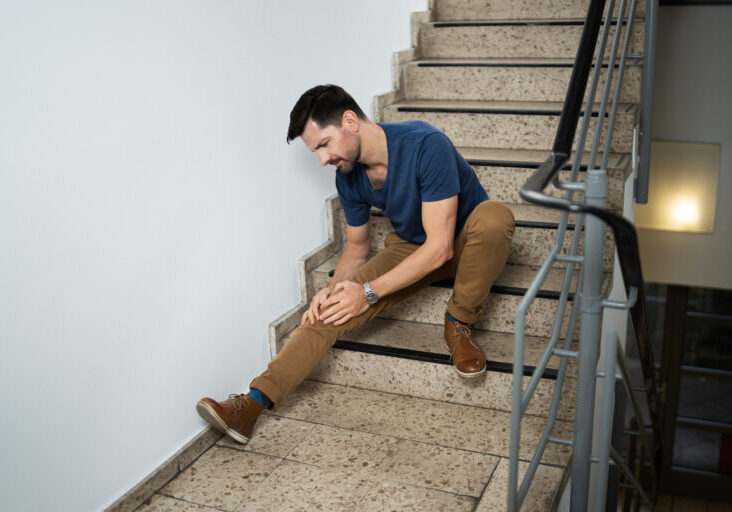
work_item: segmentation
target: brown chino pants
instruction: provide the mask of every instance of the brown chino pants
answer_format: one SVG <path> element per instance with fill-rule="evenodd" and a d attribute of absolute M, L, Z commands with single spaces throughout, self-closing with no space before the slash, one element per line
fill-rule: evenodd
<path fill-rule="evenodd" d="M 486 200 L 474 209 L 455 241 L 453 258 L 441 267 L 414 284 L 380 299 L 363 313 L 339 326 L 318 322 L 297 328 L 283 348 L 270 362 L 266 371 L 251 382 L 250 387 L 258 389 L 273 401 L 275 408 L 306 378 L 340 336 L 353 331 L 367 322 L 389 306 L 406 299 L 420 289 L 433 282 L 452 277 L 455 281 L 453 293 L 447 305 L 447 311 L 454 317 L 466 323 L 472 323 L 478 320 L 491 287 L 505 265 L 509 252 L 514 229 L 514 218 L 510 209 L 500 202 Z M 396 266 L 420 246 L 402 239 L 392 232 L 385 238 L 385 248 L 361 267 L 352 278 L 353 282 L 361 283 L 373 280 Z"/>

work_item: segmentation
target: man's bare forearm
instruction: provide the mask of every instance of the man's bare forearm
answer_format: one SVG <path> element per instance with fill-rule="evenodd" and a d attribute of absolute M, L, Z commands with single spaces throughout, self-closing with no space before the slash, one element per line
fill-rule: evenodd
<path fill-rule="evenodd" d="M 424 244 L 403 260 L 394 268 L 370 282 L 371 287 L 380 298 L 402 289 L 418 281 L 447 262 L 452 256 L 452 246 L 438 244 Z"/>
<path fill-rule="evenodd" d="M 368 248 L 354 248 L 347 245 L 346 248 L 340 256 L 336 266 L 334 274 L 327 286 L 328 289 L 333 290 L 337 283 L 346 280 L 350 280 L 356 272 L 367 260 L 368 252 Z"/>

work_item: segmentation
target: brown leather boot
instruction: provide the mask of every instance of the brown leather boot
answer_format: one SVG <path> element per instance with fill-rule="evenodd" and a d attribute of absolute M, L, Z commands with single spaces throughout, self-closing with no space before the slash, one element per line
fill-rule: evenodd
<path fill-rule="evenodd" d="M 456 321 L 454 322 L 449 320 L 446 313 L 445 318 L 445 324 L 444 337 L 451 354 L 456 371 L 463 377 L 469 378 L 477 376 L 485 372 L 486 368 L 486 356 L 482 349 L 475 340 L 468 326 Z"/>
<path fill-rule="evenodd" d="M 264 407 L 249 395 L 231 394 L 227 400 L 219 402 L 209 398 L 204 398 L 199 401 L 196 406 L 197 411 L 201 417 L 215 428 L 228 435 L 239 443 L 246 444 L 251 436 L 254 424 Z"/>

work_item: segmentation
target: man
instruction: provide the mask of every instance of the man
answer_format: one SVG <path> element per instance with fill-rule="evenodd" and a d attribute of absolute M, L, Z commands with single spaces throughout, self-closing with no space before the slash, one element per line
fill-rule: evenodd
<path fill-rule="evenodd" d="M 346 246 L 337 263 L 334 275 L 327 286 L 314 296 L 297 329 L 263 374 L 253 380 L 247 395 L 234 395 L 220 403 L 206 397 L 197 403 L 197 410 L 204 419 L 240 443 L 247 443 L 257 418 L 264 408 L 277 407 L 308 375 L 340 336 L 359 327 L 390 305 L 405 299 L 429 283 L 451 277 L 455 278 L 454 292 L 447 306 L 444 336 L 457 372 L 468 379 L 485 372 L 486 357 L 467 326 L 478 320 L 485 300 L 493 283 L 502 270 L 508 257 L 514 226 L 513 214 L 505 205 L 488 199 L 474 172 L 445 135 L 429 124 L 419 121 L 379 125 L 369 120 L 348 93 L 333 84 L 313 87 L 302 95 L 291 112 L 287 141 L 301 137 L 307 147 L 317 155 L 321 165 L 336 165 L 336 186 L 346 219 Z M 395 230 L 386 237 L 384 250 L 369 259 L 369 218 L 372 205 L 380 208 Z"/>

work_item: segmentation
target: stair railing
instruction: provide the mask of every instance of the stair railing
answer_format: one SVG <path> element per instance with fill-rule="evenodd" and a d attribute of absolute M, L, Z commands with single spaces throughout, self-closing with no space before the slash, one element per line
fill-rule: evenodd
<path fill-rule="evenodd" d="M 654 384 L 654 368 L 646 317 L 643 284 L 636 231 L 632 223 L 604 207 L 608 189 L 607 168 L 627 58 L 644 58 L 644 70 L 649 56 L 628 55 L 637 1 L 633 0 L 626 18 L 627 0 L 621 0 L 615 21 L 615 0 L 609 0 L 604 23 L 605 0 L 591 0 L 552 151 L 521 189 L 520 196 L 528 202 L 562 211 L 554 245 L 517 309 L 514 347 L 513 392 L 508 490 L 508 511 L 520 510 L 548 443 L 572 446 L 571 511 L 600 510 L 604 507 L 610 459 L 645 502 L 651 500 L 640 485 L 637 470 L 634 474 L 610 442 L 613 418 L 615 379 L 621 377 L 639 423 L 644 451 L 654 470 L 658 446 L 650 444 L 646 423 L 640 415 L 640 401 L 647 402 L 652 430 L 657 431 L 657 403 Z M 523 388 L 524 342 L 528 310 L 555 263 L 566 264 L 557 310 L 549 342 L 525 388 Z M 603 308 L 630 309 L 645 382 L 645 397 L 640 398 L 628 379 L 622 348 L 618 346 L 616 333 L 611 333 L 604 346 L 605 372 L 597 371 L 602 313 Z M 546 426 L 519 485 L 519 469 L 521 421 L 552 355 L 560 359 Z M 602 296 L 604 225 L 612 228 L 628 302 L 609 301 Z M 552 436 L 570 357 L 577 359 L 577 401 L 573 440 Z M 577 181 L 590 131 L 593 108 L 612 26 L 615 30 L 605 73 L 605 79 L 584 182 Z M 595 384 L 598 377 L 605 377 L 602 405 L 602 428 L 599 457 L 592 457 L 593 424 L 595 411 Z M 636 173 L 640 149 L 647 141 L 638 142 L 639 135 L 650 139 L 649 108 L 644 108 L 641 133 L 638 125 L 634 128 L 632 168 Z M 560 182 L 558 173 L 570 158 L 580 116 L 583 121 L 575 149 L 575 155 L 568 182 Z M 590 469 L 593 462 L 598 464 L 598 478 L 604 482 L 597 488 L 595 508 L 589 506 Z M 571 213 L 575 215 L 574 228 L 568 251 L 563 251 Z M 569 314 L 566 310 L 576 266 L 580 269 Z M 542 192 L 551 183 L 564 192 L 564 197 L 553 197 Z M 648 0 L 647 16 L 656 16 L 658 0 Z M 584 112 L 582 106 L 593 61 L 594 71 Z M 573 346 L 580 309 L 579 349 L 574 351 Z M 603 29 L 596 55 L 595 51 L 601 24 Z M 654 44 L 646 44 L 646 51 L 654 52 Z M 574 193 L 581 193 L 581 201 L 574 201 Z M 583 255 L 578 255 L 581 241 L 584 245 Z M 596 167 L 599 152 L 603 159 Z M 646 19 L 647 27 L 656 23 Z M 616 374 L 616 363 L 622 371 Z M 617 78 L 612 80 L 617 65 Z M 653 105 L 647 99 L 643 105 Z M 623 44 L 618 56 L 622 36 Z"/>

